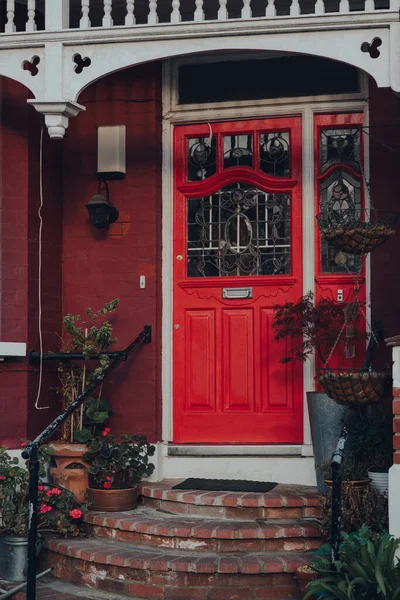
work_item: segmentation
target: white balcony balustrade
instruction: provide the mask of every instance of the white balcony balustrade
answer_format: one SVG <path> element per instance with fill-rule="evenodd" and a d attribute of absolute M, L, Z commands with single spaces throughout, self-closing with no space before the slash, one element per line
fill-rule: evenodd
<path fill-rule="evenodd" d="M 31 32 L 38 30 L 55 31 L 69 29 L 77 29 L 127 27 L 138 25 L 172 24 L 211 21 L 270 19 L 283 19 L 287 17 L 295 17 L 342 14 L 370 14 L 399 10 L 400 0 L 194 0 L 36 0 L 1 0 L 2 13 L 0 23 L 0 33 Z"/>

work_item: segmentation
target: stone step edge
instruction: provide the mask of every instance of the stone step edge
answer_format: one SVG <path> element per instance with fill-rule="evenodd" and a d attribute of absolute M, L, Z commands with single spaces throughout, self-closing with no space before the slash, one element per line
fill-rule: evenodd
<path fill-rule="evenodd" d="M 140 491 L 141 495 L 147 498 L 190 504 L 205 506 L 215 506 L 237 508 L 282 508 L 311 507 L 317 507 L 321 505 L 321 498 L 317 493 L 308 495 L 292 495 L 267 493 L 263 494 L 231 492 L 209 492 L 192 490 L 173 490 L 169 487 L 152 485 L 141 484 Z"/>
<path fill-rule="evenodd" d="M 75 585 L 71 583 L 57 578 L 53 576 L 46 576 L 44 580 L 37 583 L 37 598 L 40 600 L 102 600 L 135 600 L 132 596 L 128 596 L 113 592 L 100 590 L 92 588 Z M 13 596 L 13 600 L 26 600 L 26 588 Z"/>
<path fill-rule="evenodd" d="M 294 522 L 289 524 L 281 523 L 277 520 L 267 524 L 259 524 L 254 521 L 243 522 L 231 520 L 218 521 L 210 519 L 200 519 L 197 525 L 187 523 L 178 516 L 167 519 L 146 518 L 122 517 L 110 514 L 106 516 L 102 513 L 89 513 L 84 516 L 84 521 L 88 524 L 100 527 L 138 533 L 152 536 L 203 539 L 223 539 L 234 540 L 259 539 L 320 538 L 320 533 L 317 523 L 313 521 L 305 522 L 300 519 L 298 523 Z"/>
<path fill-rule="evenodd" d="M 215 574 L 256 574 L 279 573 L 292 573 L 300 566 L 308 563 L 307 555 L 285 551 L 278 552 L 248 553 L 242 556 L 207 554 L 200 556 L 181 551 L 161 550 L 162 549 L 152 550 L 131 544 L 125 544 L 94 539 L 82 540 L 71 540 L 47 539 L 44 544 L 48 551 L 53 552 L 73 558 L 98 564 L 115 566 L 141 570 Z"/>

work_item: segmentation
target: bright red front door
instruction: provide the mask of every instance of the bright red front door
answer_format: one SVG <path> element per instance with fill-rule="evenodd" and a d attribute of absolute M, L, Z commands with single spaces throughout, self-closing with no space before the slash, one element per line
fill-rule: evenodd
<path fill-rule="evenodd" d="M 300 117 L 179 126 L 175 130 L 174 256 L 173 375 L 173 440 L 179 443 L 301 443 L 303 430 L 303 388 L 301 364 L 282 364 L 279 359 L 285 355 L 285 342 L 275 342 L 272 327 L 273 305 L 297 300 L 302 294 L 301 127 Z"/>

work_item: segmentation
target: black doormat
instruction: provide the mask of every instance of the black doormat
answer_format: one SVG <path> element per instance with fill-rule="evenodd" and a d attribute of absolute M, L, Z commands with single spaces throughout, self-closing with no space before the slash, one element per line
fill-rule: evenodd
<path fill-rule="evenodd" d="M 172 489 L 209 491 L 222 491 L 264 493 L 266 493 L 273 489 L 278 484 L 273 482 L 264 482 L 241 480 L 204 479 L 194 478 L 189 478 L 174 486 Z"/>

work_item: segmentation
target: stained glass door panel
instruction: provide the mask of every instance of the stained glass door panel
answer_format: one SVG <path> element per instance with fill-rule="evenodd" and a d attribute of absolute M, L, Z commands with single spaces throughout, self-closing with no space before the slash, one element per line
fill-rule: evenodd
<path fill-rule="evenodd" d="M 302 365 L 284 364 L 280 361 L 287 351 L 285 343 L 273 340 L 272 320 L 275 304 L 296 300 L 302 293 L 301 131 L 301 118 L 284 118 L 181 126 L 176 127 L 174 150 L 174 234 L 173 381 L 173 440 L 178 443 L 301 443 L 303 428 L 303 398 Z"/>

